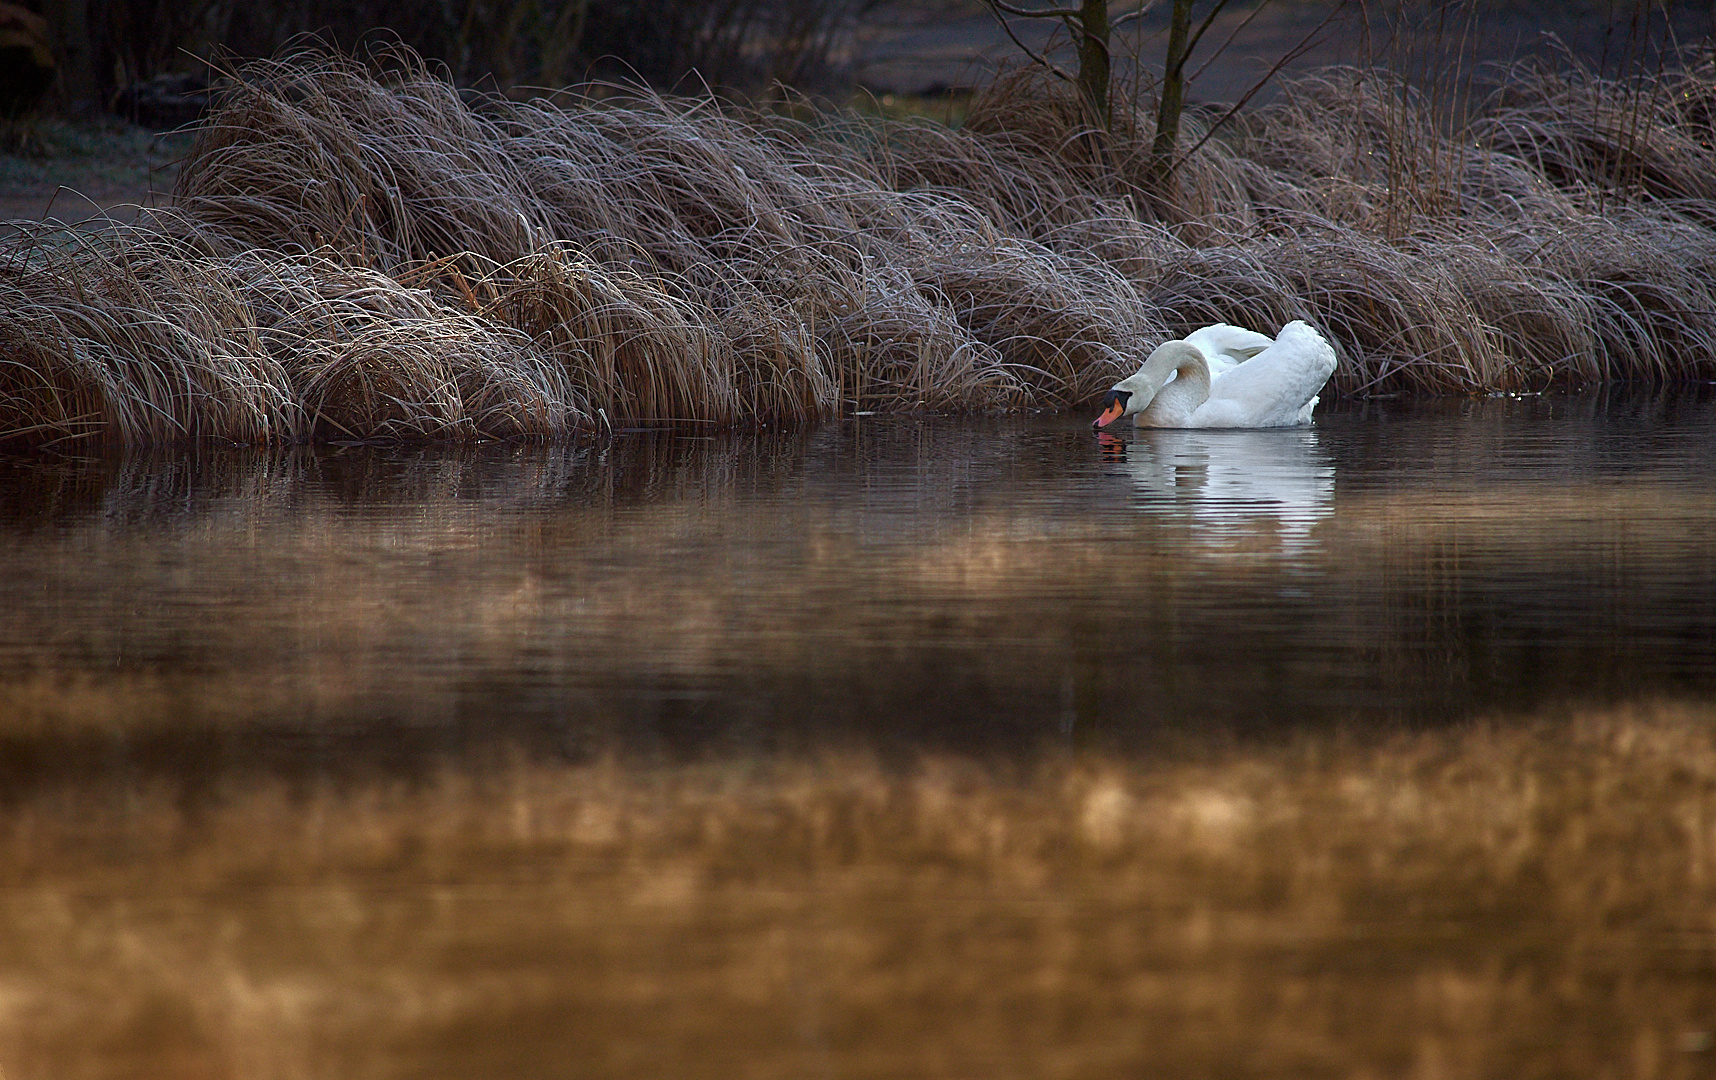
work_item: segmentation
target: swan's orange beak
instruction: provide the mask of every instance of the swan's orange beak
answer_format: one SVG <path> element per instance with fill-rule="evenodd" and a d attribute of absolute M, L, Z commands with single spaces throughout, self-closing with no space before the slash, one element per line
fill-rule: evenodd
<path fill-rule="evenodd" d="M 1127 401 L 1130 396 L 1130 392 L 1118 390 L 1111 390 L 1102 401 L 1103 411 L 1093 423 L 1093 428 L 1103 428 L 1123 415 Z"/>

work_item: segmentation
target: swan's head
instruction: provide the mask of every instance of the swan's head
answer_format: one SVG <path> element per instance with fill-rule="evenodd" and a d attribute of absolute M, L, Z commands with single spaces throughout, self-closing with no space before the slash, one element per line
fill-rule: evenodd
<path fill-rule="evenodd" d="M 1114 421 L 1140 413 L 1149 406 L 1161 388 L 1176 371 L 1190 363 L 1207 364 L 1203 352 L 1185 340 L 1171 340 L 1156 347 L 1135 374 L 1115 384 L 1101 401 L 1102 411 L 1092 425 L 1096 428 L 1105 428 Z"/>
<path fill-rule="evenodd" d="M 1131 415 L 1135 410 L 1128 408 L 1135 393 L 1118 385 L 1106 393 L 1102 401 L 1102 412 L 1093 422 L 1093 427 L 1100 429 L 1105 427 L 1115 420 L 1127 415 Z"/>

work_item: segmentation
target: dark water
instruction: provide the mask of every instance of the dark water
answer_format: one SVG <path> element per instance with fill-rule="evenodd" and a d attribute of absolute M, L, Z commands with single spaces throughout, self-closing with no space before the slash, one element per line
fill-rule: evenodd
<path fill-rule="evenodd" d="M 1055 744 L 1141 746 L 1160 736 L 1268 734 L 1303 727 L 1389 728 L 1638 698 L 1716 697 L 1716 395 L 1706 388 L 1557 397 L 1341 404 L 1297 431 L 1141 433 L 1099 444 L 1084 417 L 851 419 L 806 430 L 737 434 L 645 430 L 572 447 L 491 446 L 462 451 L 336 446 L 274 453 L 206 450 L 137 458 L 14 457 L 0 460 L 0 667 L 0 732 L 14 776 L 85 767 L 351 767 L 512 748 L 575 758 L 617 747 L 673 755 L 805 749 L 829 743 L 992 750 Z"/>

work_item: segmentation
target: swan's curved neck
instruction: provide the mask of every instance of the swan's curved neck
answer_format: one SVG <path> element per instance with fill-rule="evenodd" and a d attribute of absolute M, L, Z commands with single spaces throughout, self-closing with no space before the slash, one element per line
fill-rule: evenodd
<path fill-rule="evenodd" d="M 1149 410 L 1152 417 L 1188 415 L 1209 397 L 1211 378 L 1207 361 L 1200 350 L 1181 341 L 1171 341 L 1155 349 L 1136 374 L 1121 385 L 1133 392 L 1130 411 L 1140 413 Z"/>
<path fill-rule="evenodd" d="M 1150 406 L 1151 411 L 1164 418 L 1172 417 L 1176 421 L 1185 419 L 1208 399 L 1211 387 L 1211 378 L 1207 363 L 1202 357 L 1189 359 L 1175 368 L 1176 378 L 1161 389 Z"/>

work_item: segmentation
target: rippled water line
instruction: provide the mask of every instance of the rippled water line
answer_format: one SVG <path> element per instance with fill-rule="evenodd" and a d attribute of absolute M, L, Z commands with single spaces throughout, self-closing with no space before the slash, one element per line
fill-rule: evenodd
<path fill-rule="evenodd" d="M 1703 390 L 1680 393 L 1350 405 L 1326 410 L 1312 429 L 1263 432 L 1153 432 L 1101 445 L 1083 417 L 866 419 L 801 430 L 689 438 L 662 431 L 577 446 L 418 451 L 353 448 L 0 464 L 5 580 L 0 583 L 0 729 L 34 770 L 64 759 L 56 741 L 118 738 L 153 761 L 206 760 L 183 748 L 220 743 L 218 762 L 384 760 L 514 741 L 575 757 L 615 744 L 687 754 L 852 743 L 982 749 L 1068 743 L 1136 747 L 1162 734 L 1434 723 L 1498 710 L 1664 694 L 1716 697 L 1716 501 L 1706 480 L 1716 462 L 1716 403 Z"/>

